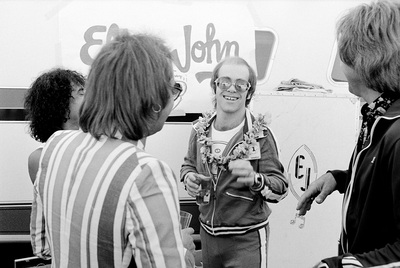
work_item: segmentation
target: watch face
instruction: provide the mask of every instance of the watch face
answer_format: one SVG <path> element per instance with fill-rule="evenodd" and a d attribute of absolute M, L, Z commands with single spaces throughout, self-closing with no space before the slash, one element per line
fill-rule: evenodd
<path fill-rule="evenodd" d="M 254 178 L 254 183 L 252 187 L 253 190 L 258 189 L 256 190 L 261 190 L 261 188 L 259 188 L 263 185 L 262 181 L 263 183 L 263 176 L 261 174 L 257 173 L 255 173 Z"/>
<path fill-rule="evenodd" d="M 255 181 L 259 184 L 261 184 L 263 178 L 261 174 L 257 173 L 256 173 L 255 177 Z"/>

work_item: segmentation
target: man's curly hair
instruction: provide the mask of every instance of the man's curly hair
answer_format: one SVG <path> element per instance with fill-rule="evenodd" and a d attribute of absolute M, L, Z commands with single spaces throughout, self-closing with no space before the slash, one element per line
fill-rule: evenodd
<path fill-rule="evenodd" d="M 36 140 L 40 142 L 46 142 L 47 140 L 55 131 L 62 130 L 62 126 L 69 118 L 70 110 L 69 108 L 72 90 L 74 85 L 79 86 L 84 86 L 85 82 L 85 79 L 83 75 L 75 71 L 60 68 L 56 68 L 40 75 L 32 84 L 25 96 L 24 107 L 26 111 L 26 118 L 30 123 L 30 128 L 31 136 Z"/>

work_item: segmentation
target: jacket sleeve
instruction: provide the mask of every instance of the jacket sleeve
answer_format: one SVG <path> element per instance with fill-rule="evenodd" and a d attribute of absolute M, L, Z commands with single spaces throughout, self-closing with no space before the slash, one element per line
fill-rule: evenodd
<path fill-rule="evenodd" d="M 268 128 L 265 132 L 265 135 L 260 142 L 261 157 L 258 164 L 257 172 L 263 175 L 265 184 L 273 194 L 269 194 L 267 198 L 263 195 L 265 201 L 276 203 L 283 199 L 287 195 L 288 191 L 288 181 L 285 175 L 284 168 L 282 164 L 279 159 L 277 143 L 271 131 Z"/>
<path fill-rule="evenodd" d="M 324 262 L 328 263 L 330 267 L 344 267 L 345 262 L 352 257 L 364 266 L 360 267 L 400 267 L 400 165 L 397 163 L 400 163 L 400 139 L 390 149 L 390 155 L 388 159 L 388 166 L 392 168 L 388 173 L 391 178 L 391 182 L 392 208 L 393 215 L 389 216 L 393 221 L 395 229 L 393 235 L 395 242 L 388 243 L 384 247 L 378 248 L 372 251 L 359 254 L 346 254 L 341 256 L 325 259 Z M 339 266 L 334 265 L 335 263 Z"/>
<path fill-rule="evenodd" d="M 322 260 L 322 263 L 326 264 L 329 268 L 333 268 L 354 267 L 363 267 L 361 263 L 353 256 L 350 254 L 347 254 L 343 255 L 336 257 L 329 258 Z M 323 267 L 327 267 L 325 266 L 318 266 L 318 268 Z"/>
<path fill-rule="evenodd" d="M 327 258 L 321 261 L 327 264 L 329 268 L 335 268 L 358 267 L 400 267 L 400 253 L 400 245 L 398 241 L 391 245 L 389 244 L 383 248 L 377 249 L 373 251 L 361 254 L 352 254 L 348 253 L 335 257 Z"/>
<path fill-rule="evenodd" d="M 329 173 L 331 173 L 335 179 L 337 184 L 336 189 L 337 190 L 341 193 L 343 194 L 345 192 L 346 188 L 346 181 L 349 171 L 347 170 L 330 170 L 326 172 Z"/>
<path fill-rule="evenodd" d="M 197 163 L 197 137 L 196 132 L 193 128 L 189 139 L 188 150 L 186 156 L 184 157 L 184 161 L 181 167 L 180 174 L 180 181 L 183 182 L 185 175 L 190 172 L 194 172 L 197 173 L 197 167 L 196 169 Z"/>
<path fill-rule="evenodd" d="M 337 190 L 341 193 L 345 193 L 346 189 L 346 182 L 351 171 L 351 166 L 353 162 L 354 157 L 356 157 L 355 155 L 355 151 L 353 151 L 353 154 L 349 162 L 349 168 L 346 170 L 328 170 L 327 173 L 331 173 L 335 179 L 337 184 L 336 189 Z"/>

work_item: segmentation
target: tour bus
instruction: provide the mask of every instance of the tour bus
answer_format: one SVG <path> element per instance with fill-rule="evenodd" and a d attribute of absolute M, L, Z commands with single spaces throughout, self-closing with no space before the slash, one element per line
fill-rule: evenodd
<path fill-rule="evenodd" d="M 110 41 L 119 29 L 125 28 L 133 32 L 147 32 L 158 35 L 166 40 L 173 53 L 175 79 L 187 85 L 179 103 L 172 112 L 162 130 L 147 139 L 146 151 L 167 162 L 173 169 L 177 178 L 186 152 L 193 121 L 206 112 L 213 109 L 210 79 L 214 66 L 226 56 L 240 56 L 247 60 L 257 72 L 257 89 L 249 108 L 253 113 L 267 114 L 270 119 L 270 128 L 274 133 L 279 144 L 280 159 L 290 184 L 289 195 L 278 204 L 269 204 L 272 209 L 268 259 L 269 267 L 275 268 L 310 267 L 321 259 L 337 254 L 341 225 L 341 196 L 335 193 L 321 205 L 317 205 L 304 217 L 295 216 L 297 200 L 310 183 L 331 168 L 346 168 L 356 139 L 360 121 L 359 112 L 362 100 L 349 93 L 346 79 L 340 70 L 335 37 L 335 25 L 339 17 L 348 9 L 366 1 L 358 0 L 247 0 L 193 1 L 175 0 L 164 1 L 146 0 L 119 1 L 91 0 L 61 1 L 25 0 L 23 1 L 0 1 L 1 34 L 0 55 L 0 245 L 2 267 L 13 267 L 14 260 L 33 256 L 30 244 L 29 228 L 33 186 L 28 174 L 27 161 L 29 154 L 41 145 L 31 137 L 23 106 L 25 93 L 35 78 L 43 72 L 55 67 L 74 69 L 87 75 L 94 58 L 102 45 Z M 195 230 L 196 246 L 200 251 L 198 209 L 194 199 L 185 192 L 182 183 L 178 182 L 181 209 L 193 214 L 191 225 Z"/>

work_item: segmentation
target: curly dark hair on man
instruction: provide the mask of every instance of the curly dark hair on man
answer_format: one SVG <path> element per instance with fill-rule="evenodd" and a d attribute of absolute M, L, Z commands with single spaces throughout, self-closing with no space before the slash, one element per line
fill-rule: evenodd
<path fill-rule="evenodd" d="M 60 68 L 56 68 L 42 74 L 32 83 L 25 96 L 24 107 L 26 111 L 26 118 L 30 123 L 30 128 L 31 136 L 36 140 L 40 142 L 46 142 L 47 140 L 55 131 L 62 130 L 62 125 L 69 119 L 71 94 L 74 85 L 79 86 L 84 86 L 85 82 L 85 79 L 83 75 L 75 71 Z"/>

